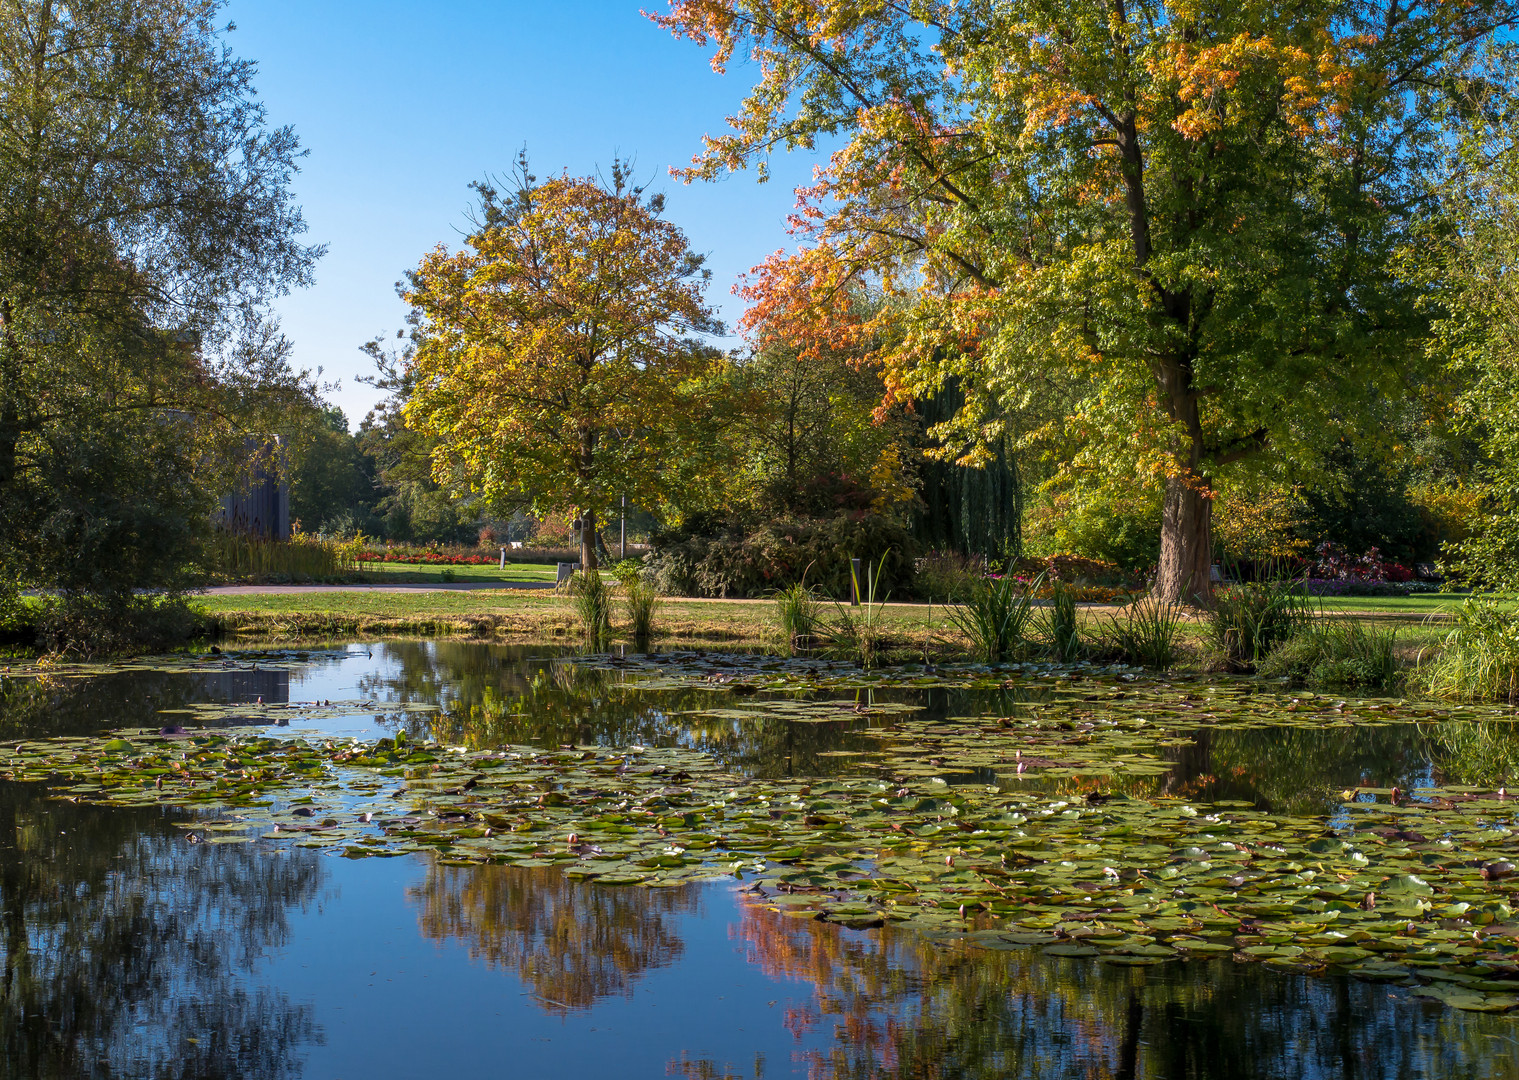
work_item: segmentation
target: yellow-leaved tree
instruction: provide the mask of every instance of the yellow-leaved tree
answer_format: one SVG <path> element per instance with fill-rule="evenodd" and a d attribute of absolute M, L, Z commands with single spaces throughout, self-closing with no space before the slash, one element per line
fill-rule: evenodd
<path fill-rule="evenodd" d="M 698 336 L 720 330 L 702 296 L 710 275 L 680 229 L 662 218 L 663 198 L 631 183 L 627 163 L 615 162 L 609 178 L 556 176 L 539 183 L 520 157 L 512 188 L 503 194 L 487 183 L 475 184 L 481 207 L 463 249 L 452 253 L 440 245 L 423 259 L 401 295 L 411 304 L 416 346 L 410 360 L 414 385 L 403 411 L 408 425 L 435 439 L 433 469 L 440 482 L 470 488 L 498 510 L 528 506 L 538 513 L 573 509 L 582 519 L 582 567 L 596 569 L 596 527 L 622 498 L 652 506 L 683 476 L 684 451 L 697 441 L 709 444 L 706 427 L 724 359 Z"/>

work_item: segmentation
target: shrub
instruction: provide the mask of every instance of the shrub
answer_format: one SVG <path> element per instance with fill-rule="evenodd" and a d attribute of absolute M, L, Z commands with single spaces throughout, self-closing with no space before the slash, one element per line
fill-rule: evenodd
<path fill-rule="evenodd" d="M 1026 584 L 1011 575 L 1004 575 L 999 578 L 983 578 L 972 580 L 947 609 L 948 617 L 970 640 L 974 652 L 986 663 L 998 663 L 1012 658 L 1022 651 L 1031 617 L 1033 599 L 1043 580 Z"/>
<path fill-rule="evenodd" d="M 903 524 L 888 515 L 850 513 L 831 518 L 783 518 L 755 523 L 694 514 L 681 528 L 655 534 L 646 566 L 656 585 L 666 594 L 735 597 L 761 597 L 810 577 L 825 596 L 849 598 L 852 557 L 871 565 L 881 592 L 910 593 L 914 576 L 913 544 Z"/>
<path fill-rule="evenodd" d="M 1177 655 L 1177 638 L 1183 615 L 1183 606 L 1146 597 L 1136 600 L 1110 615 L 1098 638 L 1098 651 L 1109 658 L 1151 669 L 1164 670 L 1171 666 Z"/>
<path fill-rule="evenodd" d="M 1297 683 L 1313 687 L 1370 690 L 1389 690 L 1397 684 L 1398 672 L 1395 650 L 1396 630 L 1377 628 L 1363 619 L 1310 620 L 1288 639 L 1277 644 L 1259 663 L 1258 669 L 1262 674 L 1287 678 Z"/>
<path fill-rule="evenodd" d="M 224 579 L 293 581 L 334 579 L 356 573 L 362 557 L 363 537 L 341 542 L 298 532 L 288 541 L 280 541 L 217 530 L 208 541 L 205 550 L 206 567 L 211 576 Z"/>
<path fill-rule="evenodd" d="M 38 609 L 34 620 L 37 647 L 45 652 L 91 657 L 163 652 L 198 638 L 208 636 L 214 629 L 213 623 L 178 596 L 159 597 L 136 594 L 91 593 L 68 593 L 45 600 Z"/>
<path fill-rule="evenodd" d="M 1457 615 L 1456 626 L 1447 635 L 1439 652 L 1421 672 L 1426 689 L 1435 696 L 1462 701 L 1519 701 L 1519 614 L 1501 609 L 1493 600 L 1474 596 L 1465 602 Z"/>
<path fill-rule="evenodd" d="M 1294 636 L 1313 617 L 1311 602 L 1297 591 L 1295 580 L 1225 587 L 1214 591 L 1214 605 L 1207 618 L 1212 639 L 1234 668 L 1246 670 L 1254 668 L 1272 649 Z"/>
<path fill-rule="evenodd" d="M 965 591 L 970 582 L 984 577 L 988 570 L 985 558 L 935 550 L 919 558 L 915 564 L 915 585 L 917 595 L 924 599 L 944 601 Z"/>

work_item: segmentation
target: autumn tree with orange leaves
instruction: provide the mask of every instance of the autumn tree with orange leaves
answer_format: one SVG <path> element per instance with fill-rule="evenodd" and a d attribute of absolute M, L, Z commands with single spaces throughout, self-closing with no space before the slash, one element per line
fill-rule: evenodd
<path fill-rule="evenodd" d="M 538 512 L 572 509 L 582 518 L 582 567 L 596 569 L 596 526 L 623 496 L 640 505 L 654 505 L 681 478 L 682 448 L 704 438 L 703 421 L 722 358 L 697 337 L 718 328 L 702 298 L 708 275 L 680 229 L 662 218 L 663 199 L 631 183 L 626 163 L 615 163 L 608 181 L 559 175 L 539 183 L 520 159 L 514 190 L 504 194 L 487 184 L 475 185 L 482 199 L 476 228 L 459 252 L 439 247 L 424 258 L 401 295 L 412 305 L 417 345 L 412 361 L 416 387 L 405 407 L 406 423 L 437 440 L 432 466 L 439 481 L 475 490 L 498 510 L 529 505 Z"/>
<path fill-rule="evenodd" d="M 671 0 L 659 23 L 711 50 L 715 69 L 751 57 L 758 81 L 724 135 L 710 138 L 686 177 L 709 178 L 764 162 L 773 151 L 841 139 L 795 216 L 800 251 L 771 259 L 752 289 L 755 325 L 789 322 L 829 343 L 858 334 L 877 342 L 890 396 L 930 396 L 953 379 L 967 404 L 939 434 L 969 464 L 1054 380 L 1073 401 L 1066 415 L 1020 435 L 1078 446 L 1064 465 L 1164 487 L 1163 538 L 1155 592 L 1163 599 L 1209 602 L 1212 488 L 1228 470 L 1312 468 L 1325 447 L 1373 427 L 1377 402 L 1399 397 L 1423 375 L 1426 333 L 1419 290 L 1396 272 L 1417 224 L 1442 211 L 1432 180 L 1453 127 L 1452 106 L 1472 79 L 1487 80 L 1490 102 L 1511 98 L 1513 0 L 1367 0 L 1294 3 L 1123 0 Z M 887 295 L 873 326 L 853 325 L 839 300 L 855 280 L 877 284 Z"/>

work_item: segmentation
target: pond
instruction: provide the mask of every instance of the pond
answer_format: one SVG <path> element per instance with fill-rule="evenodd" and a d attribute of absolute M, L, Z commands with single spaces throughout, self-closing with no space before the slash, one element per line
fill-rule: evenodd
<path fill-rule="evenodd" d="M 1020 668 L 874 672 L 748 656 L 587 657 L 469 643 L 398 641 L 305 652 L 242 652 L 109 666 L 15 667 L 0 677 L 0 770 L 17 779 L 0 781 L 0 1075 L 34 1077 L 587 1077 L 1507 1077 L 1519 1075 L 1519 975 L 1513 911 L 1519 745 L 1511 711 L 1318 697 L 1242 681 L 1154 678 L 1122 670 Z"/>

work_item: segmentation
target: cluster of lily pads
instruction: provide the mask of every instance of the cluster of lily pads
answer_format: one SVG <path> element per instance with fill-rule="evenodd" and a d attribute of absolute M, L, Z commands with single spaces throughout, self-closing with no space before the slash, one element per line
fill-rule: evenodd
<path fill-rule="evenodd" d="M 751 902 L 856 928 L 899 923 L 997 948 L 1031 947 L 1131 966 L 1224 954 L 1298 972 L 1331 969 L 1404 983 L 1463 1009 L 1519 1009 L 1518 799 L 1499 789 L 1347 790 L 1339 812 L 1327 818 L 1271 815 L 1245 803 L 1192 804 L 1180 798 L 1034 790 L 1022 780 L 1039 775 L 1079 777 L 1163 771 L 1162 748 L 1196 727 L 1213 723 L 1405 723 L 1410 712 L 1378 704 L 1136 680 L 1117 685 L 1072 677 L 1055 693 L 994 718 L 926 721 L 906 705 L 863 697 L 817 700 L 833 681 L 848 689 L 863 673 L 823 666 L 765 671 L 756 660 L 751 671 L 705 671 L 706 662 L 644 673 L 642 683 L 706 684 L 729 695 L 736 680 L 756 691 L 716 700 L 712 709 L 752 710 L 787 719 L 842 720 L 874 714 L 857 776 L 823 781 L 761 780 L 724 774 L 708 756 L 682 747 L 515 747 L 475 752 L 406 740 L 308 740 L 167 727 L 96 738 L 30 740 L 0 746 L 0 776 L 55 785 L 58 797 L 112 805 L 217 808 L 185 823 L 190 840 L 212 842 L 286 841 L 355 858 L 429 851 L 445 863 L 547 866 L 610 886 L 671 886 L 698 879 L 739 877 Z M 961 686 L 1015 677 L 1005 670 L 913 675 Z M 807 696 L 759 697 L 758 691 L 805 690 Z M 1420 707 L 1431 719 L 1468 713 Z"/>

